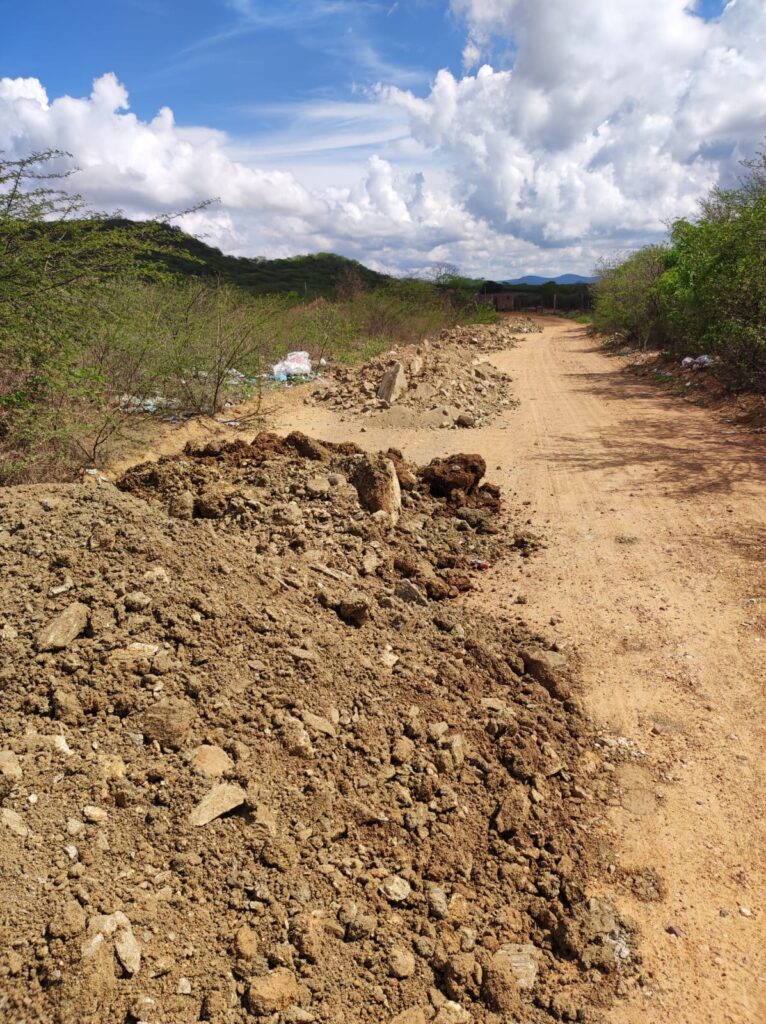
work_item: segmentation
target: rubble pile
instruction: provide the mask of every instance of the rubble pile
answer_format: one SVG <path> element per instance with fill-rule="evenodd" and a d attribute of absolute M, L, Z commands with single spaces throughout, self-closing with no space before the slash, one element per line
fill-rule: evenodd
<path fill-rule="evenodd" d="M 20 487 L 0 496 L 0 648 L 0 984 L 7 1018 L 83 1024 L 270 1021 L 378 1024 L 541 1024 L 556 1020 L 596 1021 L 630 962 L 630 929 L 611 905 L 595 896 L 601 868 L 592 836 L 593 807 L 610 785 L 593 735 L 572 696 L 566 659 L 518 622 L 464 609 L 454 598 L 500 557 L 528 557 L 535 545 L 485 476 L 484 461 L 469 453 L 415 468 L 396 451 L 367 456 L 352 445 L 331 446 L 306 437 L 263 434 L 253 441 L 198 448 L 133 469 L 118 483 Z"/>
<path fill-rule="evenodd" d="M 468 428 L 485 425 L 515 404 L 509 375 L 501 371 L 485 358 L 487 354 L 512 347 L 519 334 L 538 332 L 542 329 L 526 317 L 513 317 L 495 324 L 453 328 L 443 331 L 439 338 L 400 350 L 395 349 L 358 367 L 336 369 L 330 383 L 325 378 L 306 400 L 310 404 L 324 402 L 341 411 L 369 418 L 377 425 L 412 426 L 439 428 Z"/>

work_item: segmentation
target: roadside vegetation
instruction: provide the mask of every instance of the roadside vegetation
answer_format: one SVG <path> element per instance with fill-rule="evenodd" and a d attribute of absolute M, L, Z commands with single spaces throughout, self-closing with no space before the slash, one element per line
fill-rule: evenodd
<path fill-rule="evenodd" d="M 88 210 L 80 197 L 67 190 L 66 172 L 56 173 L 64 155 L 50 150 L 19 161 L 0 161 L 0 483 L 71 478 L 82 466 L 99 464 L 115 440 L 129 436 L 137 413 L 156 412 L 166 415 L 218 414 L 228 402 L 258 394 L 271 365 L 291 349 L 309 350 L 313 358 L 353 362 L 396 344 L 414 341 L 457 322 L 494 319 L 493 311 L 475 301 L 472 285 L 456 276 L 437 282 L 392 279 L 332 254 L 277 261 L 241 261 L 226 256 L 162 221 L 135 223 Z"/>
<path fill-rule="evenodd" d="M 639 250 L 628 257 L 600 267 L 600 280 L 594 287 L 594 329 L 644 349 L 657 348 L 677 357 L 708 355 L 716 359 L 716 371 L 723 382 L 734 390 L 766 391 L 766 150 L 747 163 L 739 186 L 730 189 L 716 188 L 701 202 L 697 220 L 678 220 L 672 225 L 667 242 Z"/>

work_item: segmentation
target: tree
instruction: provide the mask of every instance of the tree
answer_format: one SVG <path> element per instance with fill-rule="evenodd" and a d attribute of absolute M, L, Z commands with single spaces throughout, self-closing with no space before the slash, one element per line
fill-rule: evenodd
<path fill-rule="evenodd" d="M 447 286 L 455 279 L 460 277 L 460 273 L 459 269 L 455 264 L 447 262 L 439 262 L 432 265 L 428 272 L 428 278 L 435 284 L 442 287 Z"/>
<path fill-rule="evenodd" d="M 159 220 L 132 226 L 88 209 L 82 197 L 64 187 L 73 172 L 68 166 L 69 154 L 48 149 L 17 160 L 0 159 L 0 435 L 22 461 L 38 458 L 44 448 L 61 457 L 72 445 L 76 421 L 61 414 L 65 404 L 94 402 L 106 384 L 86 355 L 93 319 L 104 315 L 99 292 L 104 282 L 141 281 L 162 276 L 163 271 L 153 256 L 166 250 L 167 233 Z M 15 465 L 4 467 L 6 476 L 15 474 Z"/>

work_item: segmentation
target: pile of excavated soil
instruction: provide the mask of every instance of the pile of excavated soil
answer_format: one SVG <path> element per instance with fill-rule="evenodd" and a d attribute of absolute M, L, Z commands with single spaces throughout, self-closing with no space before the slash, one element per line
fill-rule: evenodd
<path fill-rule="evenodd" d="M 119 483 L 10 488 L 0 497 L 1 597 L 0 613 L 0 986 L 6 1018 L 81 1024 L 269 1021 L 389 1024 L 596 1021 L 631 958 L 626 927 L 610 904 L 589 895 L 600 883 L 590 809 L 608 788 L 590 728 L 572 701 L 564 658 L 514 621 L 491 619 L 451 600 L 496 558 L 529 556 L 534 546 L 494 488 L 481 482 L 485 465 L 477 455 L 456 456 L 417 471 L 394 452 L 374 457 L 304 438 L 262 435 L 254 441 L 195 450 L 134 469 Z"/>
<path fill-rule="evenodd" d="M 541 328 L 526 317 L 507 318 L 496 324 L 454 328 L 443 331 L 439 338 L 400 350 L 395 349 L 358 367 L 336 369 L 330 383 L 325 379 L 306 400 L 309 404 L 327 403 L 336 409 L 372 420 L 376 427 L 403 428 L 468 428 L 485 425 L 515 403 L 511 378 L 482 357 L 488 353 L 513 347 L 519 334 L 540 332 Z"/>

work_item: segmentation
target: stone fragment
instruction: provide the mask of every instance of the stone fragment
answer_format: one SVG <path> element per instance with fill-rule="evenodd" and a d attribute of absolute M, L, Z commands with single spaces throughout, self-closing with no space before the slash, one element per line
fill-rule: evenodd
<path fill-rule="evenodd" d="M 151 603 L 151 598 L 142 591 L 136 590 L 125 595 L 124 602 L 126 610 L 130 612 L 137 612 L 144 611 L 150 607 Z"/>
<path fill-rule="evenodd" d="M 146 995 L 140 995 L 131 1003 L 129 1012 L 132 1019 L 138 1022 L 151 1020 L 155 1014 L 157 1009 L 157 1001 L 151 997 Z"/>
<path fill-rule="evenodd" d="M 533 989 L 537 976 L 541 951 L 532 944 L 520 944 L 508 943 L 500 946 L 493 956 L 493 960 L 509 970 L 514 975 L 519 991 L 529 991 Z"/>
<path fill-rule="evenodd" d="M 400 765 L 409 763 L 415 755 L 416 749 L 415 743 L 409 738 L 405 736 L 400 736 L 394 743 L 392 750 L 392 761 L 396 764 Z"/>
<path fill-rule="evenodd" d="M 378 386 L 377 393 L 377 398 L 390 404 L 395 403 L 408 386 L 407 377 L 403 365 L 397 361 L 385 372 Z"/>
<path fill-rule="evenodd" d="M 115 952 L 118 960 L 128 975 L 134 975 L 139 972 L 141 964 L 141 949 L 130 926 L 117 929 L 114 939 Z"/>
<path fill-rule="evenodd" d="M 398 521 L 402 506 L 400 486 L 393 461 L 380 455 L 366 455 L 358 460 L 353 468 L 351 480 L 357 492 L 361 506 L 371 513 L 386 512 L 394 523 Z"/>
<path fill-rule="evenodd" d="M 420 376 L 424 368 L 424 361 L 422 356 L 417 354 L 412 357 L 409 366 L 409 372 L 412 377 Z"/>
<path fill-rule="evenodd" d="M 404 579 L 398 581 L 395 587 L 395 594 L 400 600 L 421 606 L 427 606 L 428 600 L 426 596 L 411 580 Z"/>
<path fill-rule="evenodd" d="M 519 988 L 515 971 L 512 964 L 511 958 L 503 954 L 495 953 L 490 960 L 483 973 L 481 995 L 484 1002 L 492 1010 L 506 1014 L 520 1011 L 521 1007 Z"/>
<path fill-rule="evenodd" d="M 118 781 L 126 777 L 127 767 L 123 758 L 116 754 L 99 754 L 97 758 L 99 777 L 105 781 Z"/>
<path fill-rule="evenodd" d="M 275 816 L 269 807 L 262 803 L 256 803 L 252 810 L 250 818 L 250 824 L 251 830 L 255 838 L 260 840 L 265 841 L 273 837 L 277 834 L 277 825 Z"/>
<path fill-rule="evenodd" d="M 168 698 L 158 702 L 145 711 L 142 717 L 142 731 L 147 738 L 158 743 L 161 747 L 173 749 L 181 748 L 188 735 L 194 718 L 193 706 L 187 701 L 175 698 Z"/>
<path fill-rule="evenodd" d="M 291 716 L 286 720 L 283 730 L 283 741 L 285 748 L 291 755 L 307 759 L 313 758 L 315 751 L 309 734 L 300 719 Z"/>
<path fill-rule="evenodd" d="M 215 786 L 207 793 L 189 815 L 189 823 L 193 826 L 198 827 L 206 825 L 222 815 L 240 806 L 245 802 L 247 794 L 240 786 L 226 783 Z"/>
<path fill-rule="evenodd" d="M 332 722 L 326 717 L 316 715 L 307 711 L 303 711 L 301 715 L 302 721 L 307 727 L 315 732 L 332 738 L 336 738 L 336 729 Z"/>
<path fill-rule="evenodd" d="M 168 571 L 162 566 L 156 566 L 143 573 L 142 581 L 148 584 L 162 584 L 167 583 L 171 580 Z"/>
<path fill-rule="evenodd" d="M 85 805 L 82 810 L 83 817 L 88 822 L 92 824 L 100 824 L 107 820 L 108 816 L 108 811 L 95 805 Z"/>
<path fill-rule="evenodd" d="M 133 642 L 125 648 L 113 650 L 109 655 L 109 662 L 116 667 L 130 670 L 140 667 L 142 663 L 151 663 L 160 650 L 159 645 L 140 642 Z"/>
<path fill-rule="evenodd" d="M 571 687 L 564 676 L 567 669 L 567 660 L 561 653 L 557 652 L 538 649 L 531 649 L 522 652 L 525 671 L 544 687 L 554 697 L 563 701 L 568 699 L 571 695 Z"/>
<path fill-rule="evenodd" d="M 388 963 L 389 967 L 389 972 L 392 977 L 402 980 L 410 977 L 415 973 L 416 965 L 415 958 L 411 951 L 400 947 L 396 947 L 391 950 Z"/>
<path fill-rule="evenodd" d="M 610 901 L 595 896 L 575 904 L 562 916 L 553 932 L 554 948 L 568 956 L 576 957 L 586 969 L 596 968 L 609 971 L 614 969 L 622 955 L 629 953 L 620 932 L 620 926 L 615 909 Z"/>
<path fill-rule="evenodd" d="M 234 939 L 234 951 L 237 956 L 246 959 L 255 959 L 259 954 L 259 946 L 256 932 L 249 926 L 245 924 L 240 927 L 236 933 Z"/>
<path fill-rule="evenodd" d="M 450 915 L 450 909 L 447 894 L 441 887 L 434 885 L 429 885 L 426 891 L 426 898 L 430 916 L 438 920 L 446 920 Z"/>
<path fill-rule="evenodd" d="M 298 1000 L 299 993 L 297 981 L 293 972 L 286 968 L 280 967 L 261 977 L 257 977 L 251 981 L 247 993 L 247 1002 L 250 1012 L 257 1017 L 263 1017 L 284 1011 Z"/>
<path fill-rule="evenodd" d="M 362 557 L 362 575 L 367 576 L 374 575 L 382 563 L 380 557 L 372 551 L 367 550 Z"/>
<path fill-rule="evenodd" d="M 457 417 L 455 421 L 456 426 L 460 428 L 473 428 L 476 424 L 476 418 L 472 413 L 466 412 L 462 412 Z"/>
<path fill-rule="evenodd" d="M 369 620 L 371 613 L 371 605 L 369 599 L 362 592 L 356 591 L 349 594 L 339 602 L 336 609 L 339 617 L 349 625 L 360 627 Z"/>
<path fill-rule="evenodd" d="M 234 766 L 234 762 L 222 748 L 216 745 L 209 745 L 203 744 L 196 748 L 192 758 L 192 765 L 198 772 L 209 777 L 217 778 L 231 771 Z"/>
<path fill-rule="evenodd" d="M 184 520 L 192 520 L 194 513 L 194 494 L 189 490 L 184 490 L 177 494 L 172 495 L 169 502 L 168 513 L 172 517 Z"/>
<path fill-rule="evenodd" d="M 8 750 L 0 750 L 0 776 L 16 781 L 21 780 L 23 774 L 19 760 L 15 752 Z"/>
<path fill-rule="evenodd" d="M 411 892 L 411 885 L 407 880 L 397 875 L 393 875 L 386 878 L 381 884 L 381 892 L 388 901 L 392 903 L 400 903 L 406 901 Z"/>
<path fill-rule="evenodd" d="M 434 1020 L 434 1024 L 473 1024 L 474 1019 L 468 1011 L 463 1008 L 460 1004 L 454 1001 L 446 1001 L 439 1009 L 437 1015 Z"/>
<path fill-rule="evenodd" d="M 492 820 L 492 826 L 499 835 L 504 837 L 515 834 L 518 828 L 528 817 L 531 805 L 524 786 L 518 783 L 509 782 L 508 787 L 497 807 Z"/>
<path fill-rule="evenodd" d="M 356 941 L 362 941 L 374 937 L 377 927 L 377 919 L 373 914 L 360 913 L 349 922 L 346 929 L 346 939 L 351 942 Z"/>
<path fill-rule="evenodd" d="M 80 635 L 87 625 L 89 616 L 89 607 L 81 602 L 73 602 L 55 618 L 37 635 L 37 649 L 41 651 L 52 651 L 65 649 Z"/>
<path fill-rule="evenodd" d="M 309 495 L 313 497 L 320 497 L 325 495 L 330 491 L 331 483 L 328 477 L 323 475 L 317 475 L 306 481 L 306 490 Z"/>
<path fill-rule="evenodd" d="M 88 920 L 87 931 L 82 943 L 82 955 L 85 960 L 99 953 L 107 940 L 112 940 L 115 954 L 126 973 L 133 975 L 140 971 L 141 959 L 141 949 L 133 934 L 131 922 L 123 912 L 118 911 L 109 915 L 94 915 Z"/>

